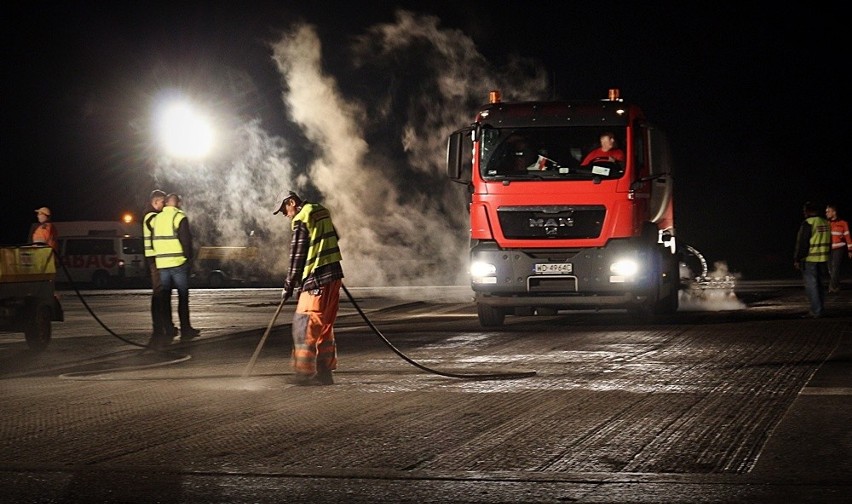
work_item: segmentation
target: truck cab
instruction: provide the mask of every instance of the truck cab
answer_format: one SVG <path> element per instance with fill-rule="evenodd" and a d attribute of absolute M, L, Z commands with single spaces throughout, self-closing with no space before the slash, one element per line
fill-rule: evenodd
<path fill-rule="evenodd" d="M 617 90 L 611 90 L 606 100 L 503 103 L 498 92 L 491 92 L 489 103 L 480 108 L 472 125 L 453 132 L 448 141 L 447 173 L 451 180 L 468 185 L 470 220 L 470 277 L 481 325 L 488 327 L 502 325 L 505 315 L 551 314 L 566 308 L 623 308 L 644 316 L 676 311 L 680 277 L 673 214 L 672 169 L 665 136 L 648 122 L 639 106 L 623 102 Z M 585 159 L 599 144 L 603 133 L 612 134 L 623 153 L 622 160 L 607 158 Z"/>

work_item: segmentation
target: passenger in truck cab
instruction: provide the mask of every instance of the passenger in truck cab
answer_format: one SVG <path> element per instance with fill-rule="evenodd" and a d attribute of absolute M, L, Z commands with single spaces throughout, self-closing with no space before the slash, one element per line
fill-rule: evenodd
<path fill-rule="evenodd" d="M 600 146 L 587 154 L 581 163 L 581 166 L 586 166 L 596 159 L 613 162 L 624 163 L 625 157 L 623 150 L 617 147 L 614 133 L 610 132 L 605 132 L 600 135 Z"/>
<path fill-rule="evenodd" d="M 512 165 L 510 171 L 513 173 L 523 173 L 545 169 L 545 158 L 539 155 L 526 137 L 519 135 L 512 135 L 507 141 Z"/>

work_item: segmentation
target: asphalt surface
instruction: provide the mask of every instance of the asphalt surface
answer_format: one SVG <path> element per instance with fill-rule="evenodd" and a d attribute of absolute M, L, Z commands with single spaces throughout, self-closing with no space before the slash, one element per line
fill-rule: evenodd
<path fill-rule="evenodd" d="M 852 475 L 852 286 L 828 300 L 828 316 L 819 320 L 799 318 L 806 311 L 802 289 L 755 285 L 720 303 L 694 303 L 671 318 L 652 325 L 634 325 L 623 313 L 579 312 L 547 317 L 508 317 L 504 328 L 490 332 L 480 329 L 465 289 L 352 290 L 377 333 L 344 298 L 337 328 L 340 362 L 333 387 L 289 386 L 289 306 L 282 310 L 253 366 L 250 361 L 277 305 L 278 290 L 193 290 L 193 324 L 202 329 L 202 338 L 161 353 L 141 349 L 147 339 L 146 292 L 87 292 L 84 304 L 65 291 L 66 322 L 56 323 L 50 348 L 39 355 L 28 352 L 21 335 L 0 334 L 0 396 L 2 403 L 0 474 L 4 502 L 238 502 L 532 502 L 850 502 Z"/>

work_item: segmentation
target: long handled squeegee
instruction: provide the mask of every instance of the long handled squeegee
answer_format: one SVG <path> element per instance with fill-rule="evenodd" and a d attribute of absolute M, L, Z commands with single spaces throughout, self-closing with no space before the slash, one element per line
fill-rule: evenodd
<path fill-rule="evenodd" d="M 247 366 L 241 376 L 244 378 L 249 376 L 271 330 L 284 305 L 289 298 L 290 297 L 283 297 L 274 314 L 266 330 L 258 344 Z"/>

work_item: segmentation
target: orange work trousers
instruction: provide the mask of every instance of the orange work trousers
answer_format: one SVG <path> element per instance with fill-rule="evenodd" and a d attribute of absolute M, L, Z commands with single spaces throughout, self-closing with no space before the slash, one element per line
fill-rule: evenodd
<path fill-rule="evenodd" d="M 336 280 L 316 290 L 300 292 L 297 306 L 292 321 L 293 350 L 292 359 L 293 368 L 296 374 L 308 376 L 313 376 L 319 371 L 331 371 L 337 369 L 337 352 L 333 326 L 338 312 L 340 292 L 343 280 Z"/>

